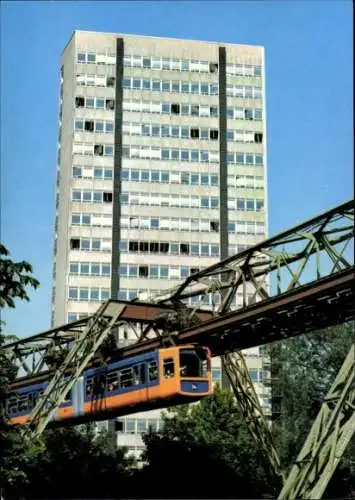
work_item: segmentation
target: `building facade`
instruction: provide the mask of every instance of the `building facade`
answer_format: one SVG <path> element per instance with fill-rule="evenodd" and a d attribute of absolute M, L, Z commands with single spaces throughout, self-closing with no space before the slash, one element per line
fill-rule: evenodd
<path fill-rule="evenodd" d="M 264 51 L 262 47 L 173 39 L 89 32 L 75 32 L 62 54 L 60 92 L 52 305 L 52 325 L 56 326 L 93 313 L 101 302 L 111 297 L 126 300 L 170 288 L 193 273 L 265 239 L 267 232 L 267 185 Z M 138 414 L 123 419 L 123 431 L 118 434 L 118 444 L 126 445 L 137 454 L 142 448 L 141 434 L 150 425 L 159 430 L 160 411 Z M 258 347 L 245 352 L 251 375 L 265 410 L 270 407 L 270 392 L 265 379 L 268 374 Z M 219 360 L 214 360 L 214 380 L 220 380 Z M 129 333 L 123 332 L 123 341 L 130 342 Z M 236 299 L 234 307 L 241 307 L 241 297 Z"/>

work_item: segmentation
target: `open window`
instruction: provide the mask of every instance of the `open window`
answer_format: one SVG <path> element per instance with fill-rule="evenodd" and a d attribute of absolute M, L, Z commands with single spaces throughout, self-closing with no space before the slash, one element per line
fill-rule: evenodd
<path fill-rule="evenodd" d="M 159 246 L 160 253 L 168 253 L 169 251 L 169 245 L 170 247 L 169 243 L 160 243 Z"/>
<path fill-rule="evenodd" d="M 199 116 L 199 105 L 191 105 L 191 116 Z"/>
<path fill-rule="evenodd" d="M 190 137 L 193 138 L 199 138 L 200 136 L 200 132 L 198 128 L 191 128 L 190 131 Z"/>
<path fill-rule="evenodd" d="M 84 126 L 85 131 L 93 132 L 94 130 L 94 121 L 92 120 L 86 120 Z"/>
<path fill-rule="evenodd" d="M 183 254 L 188 255 L 190 252 L 189 244 L 187 244 L 181 243 L 180 246 L 180 254 Z"/>
<path fill-rule="evenodd" d="M 103 192 L 103 201 L 107 203 L 112 203 L 112 201 L 113 197 L 112 192 Z"/>
<path fill-rule="evenodd" d="M 143 265 L 139 266 L 139 277 L 146 278 L 148 277 L 149 273 L 148 266 L 146 265 Z"/>
<path fill-rule="evenodd" d="M 102 145 L 94 145 L 94 155 L 99 156 L 103 156 L 104 148 L 104 146 Z"/>
<path fill-rule="evenodd" d="M 175 104 L 171 104 L 171 114 L 180 114 L 180 104 L 179 104 L 173 103 Z"/>
<path fill-rule="evenodd" d="M 166 358 L 163 362 L 163 373 L 165 378 L 172 378 L 174 375 L 175 370 L 173 358 Z"/>
<path fill-rule="evenodd" d="M 150 242 L 149 245 L 149 251 L 152 253 L 158 253 L 159 251 L 159 243 L 157 242 Z"/>
<path fill-rule="evenodd" d="M 216 106 L 211 106 L 210 109 L 210 117 L 218 117 L 218 107 Z"/>
<path fill-rule="evenodd" d="M 254 133 L 254 139 L 255 143 L 262 143 L 263 139 L 263 134 L 261 133 Z"/>
<path fill-rule="evenodd" d="M 115 423 L 115 431 L 118 432 L 123 432 L 124 430 L 124 428 L 123 421 L 119 420 L 116 420 Z"/>
<path fill-rule="evenodd" d="M 115 103 L 114 99 L 106 99 L 105 103 L 107 111 L 108 110 L 114 110 L 115 108 Z"/>
<path fill-rule="evenodd" d="M 84 97 L 77 97 L 76 96 L 75 101 L 76 108 L 84 107 L 85 105 L 85 101 Z"/>
<path fill-rule="evenodd" d="M 148 371 L 149 381 L 154 381 L 158 379 L 158 369 L 157 362 L 155 361 L 151 361 L 148 366 Z"/>
<path fill-rule="evenodd" d="M 219 222 L 217 221 L 210 221 L 210 230 L 215 232 L 219 232 Z"/>
<path fill-rule="evenodd" d="M 107 87 L 114 87 L 115 85 L 115 77 L 109 76 L 107 78 Z"/>
<path fill-rule="evenodd" d="M 218 140 L 219 132 L 217 129 L 211 129 L 210 132 L 210 139 L 213 140 Z"/>
<path fill-rule="evenodd" d="M 139 251 L 141 252 L 145 252 L 145 253 L 149 251 L 149 243 L 146 241 L 141 241 L 139 244 Z"/>
<path fill-rule="evenodd" d="M 210 63 L 209 65 L 209 69 L 210 73 L 217 73 L 218 71 L 218 63 Z"/>
<path fill-rule="evenodd" d="M 78 238 L 71 238 L 70 241 L 70 248 L 74 250 L 79 249 L 80 249 L 80 239 Z"/>
<path fill-rule="evenodd" d="M 130 241 L 129 244 L 129 251 L 132 252 L 138 252 L 138 241 Z"/>

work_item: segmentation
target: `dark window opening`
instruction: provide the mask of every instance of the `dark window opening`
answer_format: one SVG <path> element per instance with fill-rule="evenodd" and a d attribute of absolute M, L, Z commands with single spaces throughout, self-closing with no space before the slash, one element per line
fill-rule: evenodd
<path fill-rule="evenodd" d="M 150 252 L 154 253 L 158 253 L 159 251 L 159 243 L 157 242 L 150 242 L 149 244 L 149 248 Z"/>
<path fill-rule="evenodd" d="M 116 420 L 115 423 L 115 431 L 118 432 L 123 432 L 124 430 L 123 422 L 118 420 Z"/>
<path fill-rule="evenodd" d="M 195 274 L 199 272 L 199 268 L 192 268 L 194 267 L 190 268 L 190 275 L 191 275 Z"/>
<path fill-rule="evenodd" d="M 214 106 L 211 106 L 210 109 L 210 117 L 218 117 L 218 108 Z"/>
<path fill-rule="evenodd" d="M 76 97 L 75 99 L 75 103 L 77 108 L 82 107 L 84 107 L 85 103 L 85 101 L 84 97 Z"/>
<path fill-rule="evenodd" d="M 219 232 L 219 222 L 217 221 L 211 221 L 210 224 L 210 228 L 212 231 Z"/>
<path fill-rule="evenodd" d="M 160 243 L 159 246 L 160 252 L 163 253 L 168 253 L 169 251 L 169 245 L 170 247 L 169 243 Z"/>
<path fill-rule="evenodd" d="M 99 156 L 103 156 L 104 148 L 104 146 L 102 145 L 94 145 L 94 154 Z"/>
<path fill-rule="evenodd" d="M 150 381 L 153 381 L 158 379 L 158 370 L 156 361 L 151 361 L 153 362 L 150 362 L 148 366 L 149 366 L 148 370 L 149 378 Z"/>
<path fill-rule="evenodd" d="M 218 63 L 210 63 L 209 65 L 209 69 L 210 73 L 217 73 L 218 71 Z"/>
<path fill-rule="evenodd" d="M 182 349 L 180 352 L 180 375 L 183 377 L 199 377 L 207 375 L 207 354 L 205 350 L 201 349 L 194 349 L 196 350 L 188 349 Z"/>
<path fill-rule="evenodd" d="M 120 377 L 121 387 L 124 388 L 129 387 L 133 385 L 133 376 L 132 369 L 131 367 L 129 368 L 121 369 L 120 372 Z"/>
<path fill-rule="evenodd" d="M 106 202 L 111 203 L 113 198 L 113 196 L 112 192 L 103 192 L 103 201 Z"/>
<path fill-rule="evenodd" d="M 174 376 L 174 362 L 173 358 L 168 358 L 163 361 L 163 369 L 164 377 L 166 378 L 170 378 Z"/>
<path fill-rule="evenodd" d="M 93 132 L 94 130 L 94 121 L 90 120 L 89 121 L 85 121 L 85 123 L 84 127 L 85 131 Z"/>
<path fill-rule="evenodd" d="M 253 120 L 253 114 L 252 109 L 245 109 L 244 112 L 244 116 L 246 120 Z"/>
<path fill-rule="evenodd" d="M 139 251 L 142 252 L 148 252 L 149 248 L 149 243 L 144 241 L 139 243 Z"/>
<path fill-rule="evenodd" d="M 130 217 L 129 219 L 130 227 L 133 228 L 138 228 L 138 218 L 136 217 Z"/>
<path fill-rule="evenodd" d="M 142 266 L 139 266 L 139 277 L 143 277 L 144 278 L 148 277 L 149 273 L 148 266 L 144 266 L 146 265 Z"/>
<path fill-rule="evenodd" d="M 138 241 L 130 241 L 129 244 L 129 251 L 134 252 L 138 252 Z"/>
<path fill-rule="evenodd" d="M 107 78 L 107 87 L 114 87 L 115 83 L 115 77 L 109 76 Z"/>
<path fill-rule="evenodd" d="M 115 101 L 112 99 L 106 99 L 106 109 L 109 110 L 114 110 L 115 108 Z"/>
<path fill-rule="evenodd" d="M 255 143 L 262 143 L 263 139 L 263 134 L 261 133 L 255 133 L 254 135 L 254 139 Z"/>
<path fill-rule="evenodd" d="M 215 140 L 217 140 L 219 135 L 219 131 L 215 129 L 211 129 L 210 132 L 210 139 Z"/>
<path fill-rule="evenodd" d="M 70 241 L 70 248 L 73 249 L 80 249 L 80 239 L 76 238 L 71 238 Z"/>
<path fill-rule="evenodd" d="M 190 253 L 190 249 L 188 244 L 186 244 L 182 243 L 181 245 L 180 243 L 180 254 L 188 254 Z"/>
<path fill-rule="evenodd" d="M 200 136 L 200 132 L 198 128 L 191 128 L 190 133 L 190 137 L 193 138 L 199 138 Z"/>
<path fill-rule="evenodd" d="M 171 113 L 174 114 L 180 114 L 180 104 L 171 104 Z"/>

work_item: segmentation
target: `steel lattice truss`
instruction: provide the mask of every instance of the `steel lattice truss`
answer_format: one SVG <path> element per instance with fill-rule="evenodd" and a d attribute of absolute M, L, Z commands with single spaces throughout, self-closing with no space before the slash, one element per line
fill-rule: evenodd
<path fill-rule="evenodd" d="M 280 500 L 291 500 L 299 498 L 306 499 L 320 499 L 342 456 L 355 431 L 355 364 L 354 360 L 355 348 L 355 343 L 351 348 L 332 386 L 327 394 L 316 419 L 278 498 Z"/>
<path fill-rule="evenodd" d="M 218 302 L 223 290 L 227 291 L 220 305 L 215 308 L 218 315 L 227 311 L 234 297 L 239 294 L 242 302 L 241 306 L 245 308 L 259 300 L 265 300 L 272 296 L 281 295 L 302 285 L 350 268 L 353 264 L 354 216 L 354 201 L 351 200 L 327 212 L 238 254 L 207 268 L 189 277 L 180 285 L 167 292 L 160 293 L 149 300 L 159 303 L 172 303 L 177 300 L 182 300 L 192 296 L 200 296 L 203 306 L 203 296 L 213 294 L 212 304 Z M 272 290 L 268 290 L 268 280 Z"/>
<path fill-rule="evenodd" d="M 263 412 L 252 381 L 250 377 L 245 359 L 241 352 L 237 352 L 223 356 L 223 367 L 226 372 L 236 399 L 237 404 L 248 426 L 249 431 L 264 457 L 269 465 L 271 475 L 275 474 L 283 478 L 278 455 L 274 446 L 269 424 Z"/>
<path fill-rule="evenodd" d="M 57 368 L 43 394 L 32 411 L 27 425 L 24 429 L 24 433 L 33 438 L 40 435 L 54 415 L 57 409 L 59 404 L 63 402 L 66 395 L 105 339 L 111 331 L 112 327 L 116 324 L 125 306 L 117 307 L 105 302 L 87 324 L 85 329 L 81 337 L 68 352 L 64 360 Z M 68 368 L 71 368 L 71 373 L 69 377 L 65 376 Z"/>
<path fill-rule="evenodd" d="M 116 325 L 116 330 L 133 332 L 137 343 L 118 350 L 117 355 L 122 357 L 160 347 L 164 341 L 179 343 L 196 342 L 207 344 L 216 356 L 295 335 L 318 328 L 354 319 L 354 271 L 353 256 L 354 234 L 354 202 L 351 200 L 300 225 L 207 268 L 189 277 L 180 286 L 150 298 L 150 303 L 143 302 L 143 297 L 131 302 L 112 300 L 108 302 L 125 305 L 125 309 Z M 19 368 L 19 376 L 35 377 L 51 369 L 46 355 L 52 346 L 65 353 L 81 338 L 91 317 L 77 321 L 4 346 L 12 355 Z M 192 309 L 184 304 L 189 297 L 195 297 L 197 309 Z M 214 311 L 203 310 L 208 296 L 215 305 Z M 232 312 L 231 304 L 235 298 L 240 299 Z"/>
<path fill-rule="evenodd" d="M 56 409 L 80 374 L 90 362 L 100 346 L 109 347 L 111 355 L 123 357 L 171 343 L 199 342 L 210 346 L 213 355 L 222 355 L 226 371 L 243 412 L 249 421 L 251 433 L 268 459 L 272 470 L 279 474 L 279 462 L 242 354 L 227 354 L 240 349 L 262 344 L 354 318 L 354 267 L 353 262 L 354 218 L 354 202 L 349 201 L 309 221 L 189 277 L 185 282 L 171 290 L 149 298 L 150 303 L 143 303 L 143 297 L 131 302 L 109 300 L 93 316 L 5 346 L 11 354 L 24 375 L 35 381 L 46 372 L 50 380 L 49 386 L 31 414 L 28 435 L 39 435 L 53 416 Z M 134 331 L 137 341 L 134 345 L 119 350 L 113 341 L 122 329 Z M 183 303 L 193 296 L 200 308 L 190 309 Z M 202 311 L 208 297 L 207 304 L 213 304 L 213 312 Z M 241 299 L 236 309 L 232 303 L 236 297 Z M 337 409 L 343 410 L 343 399 Z"/>

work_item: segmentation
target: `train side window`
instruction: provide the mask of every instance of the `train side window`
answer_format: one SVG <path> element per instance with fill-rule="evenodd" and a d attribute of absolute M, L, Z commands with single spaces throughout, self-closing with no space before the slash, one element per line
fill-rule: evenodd
<path fill-rule="evenodd" d="M 148 364 L 149 369 L 149 381 L 153 381 L 157 380 L 158 376 L 158 372 L 157 363 L 156 361 L 153 361 Z"/>
<path fill-rule="evenodd" d="M 108 392 L 112 392 L 118 390 L 119 388 L 119 372 L 117 371 L 113 371 L 108 373 L 106 378 L 107 382 L 107 388 Z"/>
<path fill-rule="evenodd" d="M 17 395 L 11 395 L 7 402 L 7 413 L 10 414 L 17 413 L 18 411 L 18 399 Z"/>
<path fill-rule="evenodd" d="M 121 386 L 122 388 L 129 387 L 133 385 L 133 379 L 132 368 L 130 367 L 128 368 L 127 368 L 120 370 L 120 374 Z"/>
<path fill-rule="evenodd" d="M 66 395 L 64 399 L 64 403 L 65 402 L 71 401 L 72 397 L 71 396 L 72 390 L 70 389 Z"/>
<path fill-rule="evenodd" d="M 18 404 L 19 411 L 24 411 L 28 409 L 28 395 L 26 394 L 24 394 L 19 397 L 19 406 Z"/>
<path fill-rule="evenodd" d="M 133 368 L 133 384 L 135 385 L 139 385 L 141 383 L 140 376 L 140 365 L 135 365 Z"/>
<path fill-rule="evenodd" d="M 140 379 L 142 384 L 145 384 L 146 382 L 146 364 L 144 363 L 143 362 L 140 366 Z"/>
<path fill-rule="evenodd" d="M 174 362 L 173 358 L 166 358 L 163 363 L 163 367 L 164 377 L 166 378 L 170 378 L 174 376 Z"/>
<path fill-rule="evenodd" d="M 93 377 L 88 377 L 86 380 L 86 387 L 85 394 L 86 392 L 86 397 L 90 397 L 93 393 Z"/>

